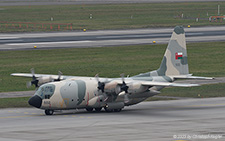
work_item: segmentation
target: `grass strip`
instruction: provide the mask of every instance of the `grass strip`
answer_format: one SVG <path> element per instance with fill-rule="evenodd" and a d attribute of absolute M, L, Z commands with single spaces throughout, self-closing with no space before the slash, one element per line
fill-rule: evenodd
<path fill-rule="evenodd" d="M 181 25 L 186 26 L 190 24 L 191 26 L 220 25 L 224 25 L 224 22 L 209 22 L 208 20 L 210 16 L 217 16 L 217 6 L 220 5 L 221 16 L 223 16 L 224 6 L 225 8 L 225 2 L 186 2 L 184 3 L 167 3 L 125 4 L 111 4 L 89 5 L 65 5 L 23 6 L 0 6 L 1 11 L 0 13 L 1 21 L 14 22 L 31 22 L 37 25 L 32 24 L 28 24 L 29 28 L 27 30 L 27 24 L 22 24 L 20 29 L 18 24 L 0 24 L 0 32 L 22 32 L 45 31 L 52 31 L 50 28 L 50 25 L 44 25 L 44 29 L 42 28 L 42 24 L 37 24 L 38 23 L 73 23 L 73 30 L 80 30 L 85 28 L 88 30 L 111 29 L 145 28 L 154 27 L 173 27 L 177 25 Z M 58 29 L 58 25 L 53 26 L 53 31 L 59 30 Z M 63 30 L 64 26 L 59 29 Z M 198 22 L 196 22 L 196 18 L 198 18 Z"/>
<path fill-rule="evenodd" d="M 30 107 L 28 103 L 29 97 L 21 97 L 17 98 L 0 98 L 0 108 L 9 108 L 24 107 Z"/>
<path fill-rule="evenodd" d="M 32 80 L 29 78 L 18 78 L 10 76 L 11 73 L 19 72 L 30 73 L 30 68 L 35 68 L 36 73 L 53 74 L 57 74 L 58 70 L 62 71 L 64 75 L 83 76 L 94 76 L 98 73 L 102 77 L 111 77 L 109 78 L 118 77 L 122 73 L 124 73 L 131 76 L 139 73 L 146 72 L 157 69 L 159 66 L 167 45 L 155 44 L 153 45 L 138 45 L 114 47 L 90 48 L 80 48 L 42 50 L 36 50 L 4 51 L 0 51 L 0 77 L 1 81 L 0 92 L 32 90 L 35 88 L 27 89 L 26 86 L 26 82 Z M 225 68 L 224 64 L 225 60 L 224 56 L 225 50 L 224 46 L 225 42 L 209 42 L 207 43 L 193 43 L 187 44 L 188 52 L 189 71 L 195 75 L 200 76 L 209 76 L 216 77 L 225 76 Z M 214 85 L 208 85 L 199 87 L 187 88 L 169 88 L 163 89 L 161 95 L 176 96 L 180 97 L 184 96 L 191 97 L 201 97 L 209 97 L 224 96 L 225 89 L 224 84 L 218 84 Z"/>

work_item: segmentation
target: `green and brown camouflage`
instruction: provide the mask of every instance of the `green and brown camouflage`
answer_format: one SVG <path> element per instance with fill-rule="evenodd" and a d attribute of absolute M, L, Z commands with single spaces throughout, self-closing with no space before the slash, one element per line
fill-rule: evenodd
<path fill-rule="evenodd" d="M 126 106 L 133 105 L 139 103 L 143 101 L 147 98 L 155 95 L 160 93 L 160 90 L 165 87 L 186 87 L 199 86 L 196 84 L 187 84 L 171 83 L 175 80 L 181 78 L 191 78 L 212 79 L 210 78 L 200 77 L 196 77 L 189 74 L 188 66 L 186 45 L 184 29 L 180 26 L 176 26 L 173 32 L 170 40 L 164 55 L 159 69 L 150 72 L 144 73 L 132 77 L 124 78 L 121 74 L 122 78 L 98 78 L 98 76 L 94 77 L 60 76 L 55 75 L 35 74 L 15 73 L 10 75 L 16 76 L 33 77 L 34 80 L 31 82 L 45 82 L 40 80 L 44 78 L 50 80 L 57 80 L 57 81 L 45 83 L 38 83 L 39 87 L 34 96 L 29 99 L 29 104 L 37 108 L 44 109 L 46 114 L 49 115 L 53 114 L 54 110 L 63 110 L 85 108 L 90 111 L 94 110 L 99 111 L 103 108 L 107 111 L 120 111 Z"/>

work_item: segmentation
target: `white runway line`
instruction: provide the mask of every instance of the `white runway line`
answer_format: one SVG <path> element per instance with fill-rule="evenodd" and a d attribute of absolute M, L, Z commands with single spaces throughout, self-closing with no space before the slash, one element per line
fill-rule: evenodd
<path fill-rule="evenodd" d="M 114 36 L 104 36 L 96 37 L 101 39 L 114 38 L 126 38 L 139 37 L 149 37 L 162 36 L 169 36 L 172 34 L 154 34 L 150 35 L 128 35 Z"/>
<path fill-rule="evenodd" d="M 20 37 L 0 37 L 0 40 L 11 39 L 18 39 Z"/>
<path fill-rule="evenodd" d="M 5 44 L 8 45 L 16 46 L 27 45 L 38 45 L 53 44 L 71 44 L 84 43 L 88 43 L 93 42 L 95 41 L 91 41 L 85 40 L 87 41 L 71 41 L 57 42 L 38 42 L 34 43 L 36 42 L 30 43 L 17 43 Z"/>

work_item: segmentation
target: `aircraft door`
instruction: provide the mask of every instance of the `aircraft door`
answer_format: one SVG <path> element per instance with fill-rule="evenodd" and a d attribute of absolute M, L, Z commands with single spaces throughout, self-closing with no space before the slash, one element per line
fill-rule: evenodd
<path fill-rule="evenodd" d="M 66 84 L 62 87 L 60 91 L 61 91 L 61 95 L 64 103 L 66 106 L 66 108 L 76 108 L 81 104 L 84 99 L 85 95 L 86 85 L 85 87 L 85 82 L 80 80 L 73 80 L 75 81 L 70 81 L 66 82 Z"/>

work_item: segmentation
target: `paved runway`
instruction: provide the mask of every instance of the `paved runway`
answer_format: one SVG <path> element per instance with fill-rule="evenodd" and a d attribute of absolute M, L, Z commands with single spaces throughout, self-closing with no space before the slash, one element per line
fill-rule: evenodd
<path fill-rule="evenodd" d="M 73 5 L 90 4 L 109 4 L 126 3 L 153 3 L 168 2 L 166 3 L 173 2 L 196 2 L 215 1 L 224 1 L 222 0 L 37 0 L 39 1 L 35 0 L 1 0 L 0 2 L 0 6 L 16 6 L 39 5 Z"/>
<path fill-rule="evenodd" d="M 0 34 L 0 50 L 5 50 L 28 49 L 33 49 L 34 46 L 37 46 L 38 49 L 61 48 L 76 48 L 99 47 L 106 47 L 124 45 L 147 44 L 154 44 L 151 42 L 156 41 L 157 44 L 167 44 L 172 34 L 173 28 L 159 28 L 157 29 L 144 29 L 122 30 L 109 30 L 91 31 L 83 32 L 79 31 L 75 32 L 65 32 L 43 33 L 27 33 L 5 34 Z M 225 41 L 225 26 L 221 26 L 217 27 L 205 27 L 185 28 L 186 34 L 186 38 L 187 42 L 197 42 L 220 41 Z"/>
<path fill-rule="evenodd" d="M 117 140 L 120 141 L 124 140 L 141 141 L 170 141 L 181 140 L 198 141 L 196 140 L 213 141 L 216 136 L 218 141 L 225 140 L 225 124 L 224 120 L 225 114 L 225 98 L 210 98 L 206 99 L 196 99 L 180 100 L 166 101 L 144 102 L 134 106 L 127 107 L 122 111 L 118 113 L 107 113 L 103 111 L 100 113 L 88 113 L 82 110 L 76 111 L 68 111 L 51 116 L 45 116 L 42 110 L 31 108 L 7 109 L 0 109 L 0 140 L 9 141 L 41 141 L 45 140 L 52 141 L 58 141 L 62 140 L 71 141 L 77 140 L 88 141 L 97 141 L 102 140 L 113 141 Z M 203 137 L 207 139 L 199 139 Z"/>

